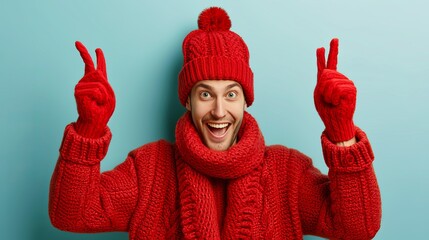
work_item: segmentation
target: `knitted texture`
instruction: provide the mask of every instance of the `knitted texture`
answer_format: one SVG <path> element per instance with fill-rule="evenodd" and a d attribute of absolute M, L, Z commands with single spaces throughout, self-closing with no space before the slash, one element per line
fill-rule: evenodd
<path fill-rule="evenodd" d="M 107 78 L 106 65 L 104 55 L 101 49 L 96 49 L 97 63 L 97 68 L 95 68 L 92 59 L 84 45 L 80 42 L 76 42 L 76 46 L 85 64 L 85 73 L 82 79 L 78 83 L 75 88 L 75 97 L 79 116 L 75 126 L 78 133 L 83 136 L 91 138 L 98 138 L 103 135 L 108 122 L 113 113 L 115 106 L 115 96 L 113 90 L 108 82 Z"/>
<path fill-rule="evenodd" d="M 203 144 L 194 131 L 189 129 L 191 119 L 185 114 L 178 123 L 176 131 L 179 137 L 174 145 L 163 140 L 147 144 L 131 152 L 125 161 L 114 169 L 100 174 L 100 161 L 104 158 L 111 136 L 107 128 L 105 135 L 98 139 L 83 138 L 77 134 L 73 125 L 67 126 L 60 152 L 60 156 L 51 180 L 49 203 L 49 216 L 54 226 L 65 231 L 84 232 L 128 231 L 131 239 L 302 239 L 305 233 L 332 239 L 371 239 L 380 227 L 381 211 L 380 194 L 372 165 L 373 155 L 368 139 L 361 130 L 356 129 L 357 143 L 349 147 L 339 147 L 329 141 L 325 132 L 322 136 L 322 147 L 329 170 L 328 176 L 322 174 L 312 164 L 310 159 L 298 151 L 281 146 L 264 146 L 262 136 L 256 122 L 246 113 L 237 144 L 226 151 L 223 159 L 218 159 L 211 150 L 202 148 Z M 213 170 L 203 171 L 196 170 L 203 164 L 213 166 Z M 230 162 L 224 160 L 230 156 L 231 171 L 224 167 Z M 214 176 L 210 172 L 215 169 L 221 171 Z M 194 144 L 186 147 L 187 142 Z"/>
<path fill-rule="evenodd" d="M 179 74 L 178 90 L 179 100 L 184 106 L 193 86 L 199 81 L 206 80 L 233 80 L 239 83 L 242 87 L 244 92 L 247 105 L 250 106 L 253 102 L 254 98 L 253 81 L 253 74 L 249 65 L 249 51 L 243 39 L 236 33 L 230 31 L 231 23 L 228 15 L 223 9 L 216 7 L 212 7 L 203 11 L 200 15 L 198 21 L 199 29 L 190 32 L 185 38 L 182 45 L 183 55 L 183 66 Z"/>
<path fill-rule="evenodd" d="M 334 142 L 340 142 L 352 139 L 355 135 L 355 127 L 353 121 L 353 115 L 355 110 L 356 100 L 356 88 L 351 80 L 337 71 L 338 39 L 332 39 L 330 46 L 330 50 L 327 63 L 325 63 L 325 49 L 321 48 L 317 49 L 317 62 L 318 67 L 317 84 L 314 93 L 314 100 L 316 108 L 325 126 L 327 135 L 330 140 Z"/>
<path fill-rule="evenodd" d="M 263 138 L 255 120 L 245 111 L 242 127 L 239 133 L 240 144 L 234 145 L 227 151 L 215 151 L 208 148 L 202 143 L 192 121 L 189 111 L 178 123 L 176 130 L 176 142 L 180 154 L 177 160 L 182 220 L 183 232 L 186 239 L 247 239 L 252 237 L 254 232 L 260 232 L 259 225 L 255 222 L 262 217 L 262 197 L 261 174 L 265 146 Z M 223 209 L 217 209 L 215 199 L 215 189 L 211 182 L 212 177 L 224 179 L 229 179 L 227 190 L 227 208 L 225 214 Z M 219 217 L 224 213 L 226 218 Z"/>

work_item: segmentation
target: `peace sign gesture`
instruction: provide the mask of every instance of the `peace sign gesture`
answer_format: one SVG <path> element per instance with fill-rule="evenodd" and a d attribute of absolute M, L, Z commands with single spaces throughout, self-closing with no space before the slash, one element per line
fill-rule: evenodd
<path fill-rule="evenodd" d="M 327 62 L 325 62 L 325 48 L 318 48 L 316 53 L 317 57 L 317 65 L 318 69 L 317 76 L 317 83 L 314 92 L 314 100 L 316 108 L 325 126 L 325 131 L 329 139 L 333 142 L 341 142 L 351 140 L 355 135 L 355 127 L 353 121 L 353 115 L 355 110 L 356 100 L 356 89 L 352 81 L 342 74 L 337 71 L 338 39 L 334 38 L 330 44 L 330 49 Z"/>
<path fill-rule="evenodd" d="M 74 127 L 79 134 L 85 137 L 96 138 L 101 137 L 104 133 L 108 122 L 115 108 L 115 96 L 113 90 L 108 82 L 107 78 L 106 65 L 104 55 L 100 48 L 96 49 L 97 65 L 96 69 L 90 55 L 85 47 L 81 42 L 77 41 L 75 45 L 81 56 L 85 64 L 85 69 L 83 78 L 78 83 L 75 88 L 75 96 L 79 117 Z"/>

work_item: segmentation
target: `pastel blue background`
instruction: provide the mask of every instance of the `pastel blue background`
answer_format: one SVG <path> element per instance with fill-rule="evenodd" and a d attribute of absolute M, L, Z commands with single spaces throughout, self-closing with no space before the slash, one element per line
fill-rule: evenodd
<path fill-rule="evenodd" d="M 109 152 L 102 165 L 103 170 L 110 169 L 124 160 L 129 151 L 145 143 L 162 138 L 174 140 L 175 122 L 185 109 L 177 101 L 177 75 L 182 65 L 181 44 L 186 34 L 195 28 L 198 15 L 204 8 L 215 5 L 227 9 L 232 20 L 232 29 L 242 36 L 250 48 L 252 68 L 255 74 L 255 104 L 248 109 L 257 119 L 268 144 L 280 143 L 298 149 L 314 159 L 314 164 L 326 173 L 321 153 L 320 136 L 323 126 L 314 108 L 312 95 L 316 79 L 316 48 L 322 46 L 328 47 L 331 37 L 340 38 L 339 70 L 354 81 L 358 89 L 358 99 L 354 122 L 366 131 L 371 140 L 376 157 L 374 164 L 382 193 L 383 209 L 382 226 L 375 239 L 426 239 L 429 210 L 428 137 L 429 97 L 429 28 L 428 5 L 424 0 L 334 1 L 307 0 L 299 1 L 252 1 L 248 0 L 226 1 L 189 0 L 139 1 L 47 1 L 18 1 L 0 2 L 0 154 L 1 164 L 0 233 L 2 239 L 127 239 L 127 233 L 77 234 L 59 231 L 51 226 L 47 211 L 49 182 L 57 158 L 64 127 L 78 117 L 73 96 L 74 86 L 83 75 L 83 64 L 74 46 L 74 40 L 81 40 L 93 54 L 96 47 L 100 47 L 105 51 L 110 82 L 116 94 L 117 102 L 116 110 L 109 124 L 114 135 Z"/>

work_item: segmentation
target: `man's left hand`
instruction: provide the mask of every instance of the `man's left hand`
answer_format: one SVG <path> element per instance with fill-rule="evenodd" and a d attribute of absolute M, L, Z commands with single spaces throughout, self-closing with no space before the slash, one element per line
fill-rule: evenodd
<path fill-rule="evenodd" d="M 330 140 L 335 143 L 344 142 L 354 139 L 355 133 L 355 127 L 353 121 L 353 116 L 355 109 L 357 92 L 354 83 L 345 76 L 337 71 L 338 39 L 334 38 L 330 44 L 330 49 L 327 63 L 325 63 L 325 49 L 322 47 L 317 49 L 317 65 L 318 67 L 317 82 L 314 92 L 314 100 L 316 108 L 325 126 L 325 132 Z"/>

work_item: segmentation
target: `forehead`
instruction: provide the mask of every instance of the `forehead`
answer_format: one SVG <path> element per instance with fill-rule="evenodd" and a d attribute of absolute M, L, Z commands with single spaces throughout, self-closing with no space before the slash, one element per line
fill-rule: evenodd
<path fill-rule="evenodd" d="M 212 90 L 217 90 L 221 91 L 224 90 L 228 90 L 232 88 L 239 88 L 241 91 L 242 89 L 241 85 L 237 82 L 232 80 L 203 80 L 198 82 L 194 85 L 192 90 L 194 90 L 198 88 L 202 88 Z"/>

